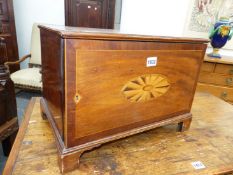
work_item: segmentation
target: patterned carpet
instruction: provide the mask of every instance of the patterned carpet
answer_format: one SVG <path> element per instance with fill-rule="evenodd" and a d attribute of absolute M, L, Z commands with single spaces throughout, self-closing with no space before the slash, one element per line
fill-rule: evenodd
<path fill-rule="evenodd" d="M 21 124 L 23 117 L 24 111 L 27 106 L 28 103 L 31 98 L 31 97 L 40 96 L 42 95 L 40 93 L 30 92 L 21 91 L 19 92 L 18 92 L 16 96 L 17 106 L 17 112 L 18 116 L 19 124 Z M 4 156 L 2 151 L 2 147 L 0 145 L 0 174 L 2 174 L 2 171 L 4 167 L 5 163 L 7 159 L 8 158 Z"/>

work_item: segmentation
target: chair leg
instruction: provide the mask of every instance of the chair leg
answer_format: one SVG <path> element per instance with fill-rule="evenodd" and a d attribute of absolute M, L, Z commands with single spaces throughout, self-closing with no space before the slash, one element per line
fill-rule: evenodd
<path fill-rule="evenodd" d="M 3 140 L 2 143 L 3 152 L 5 156 L 9 156 L 10 152 L 15 140 L 17 133 L 17 131 L 15 132 L 10 136 Z"/>

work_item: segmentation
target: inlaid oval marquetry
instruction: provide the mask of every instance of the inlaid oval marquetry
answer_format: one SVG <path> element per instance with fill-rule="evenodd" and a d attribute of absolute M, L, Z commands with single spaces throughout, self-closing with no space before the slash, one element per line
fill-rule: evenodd
<path fill-rule="evenodd" d="M 165 94 L 168 90 L 170 86 L 170 84 L 166 76 L 159 74 L 149 74 L 147 75 L 143 75 L 135 78 L 126 83 L 122 90 L 123 93 L 127 100 L 131 101 L 132 102 L 142 102 L 154 99 Z"/>

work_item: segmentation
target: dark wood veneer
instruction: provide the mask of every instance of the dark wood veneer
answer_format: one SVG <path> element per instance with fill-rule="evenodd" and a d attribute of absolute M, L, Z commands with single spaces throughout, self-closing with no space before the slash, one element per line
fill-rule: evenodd
<path fill-rule="evenodd" d="M 61 136 L 63 138 L 63 132 L 64 102 L 64 98 L 65 100 L 64 93 L 64 50 L 63 46 L 64 44 L 64 40 L 59 37 L 58 35 L 51 32 L 47 32 L 43 30 L 41 30 L 41 35 L 43 35 L 42 39 L 41 37 L 42 46 L 42 50 L 46 50 L 50 47 L 50 52 L 42 52 L 42 58 L 43 56 L 42 62 L 43 68 L 41 73 L 44 75 L 46 74 L 48 76 L 42 76 L 42 82 L 47 82 L 43 84 L 43 95 L 46 99 L 52 114 L 54 117 L 54 122 L 55 122 Z"/>
<path fill-rule="evenodd" d="M 0 65 L 0 140 L 2 143 L 3 151 L 6 156 L 8 156 L 10 152 L 16 136 L 18 130 L 17 109 L 16 104 L 16 100 L 13 81 L 10 78 L 10 74 L 8 69 L 4 66 Z"/>
<path fill-rule="evenodd" d="M 4 62 L 10 61 L 14 61 L 18 60 L 18 50 L 16 34 L 15 23 L 14 19 L 13 2 L 12 0 L 0 0 L 0 37 L 3 38 L 3 43 L 5 44 L 4 48 L 6 53 L 6 56 L 2 57 L 0 57 L 0 64 L 4 64 Z M 19 69 L 19 65 L 13 65 L 15 66 L 11 66 L 10 71 L 13 72 L 14 72 Z"/>
<path fill-rule="evenodd" d="M 95 28 L 104 28 L 113 29 L 114 27 L 115 4 L 115 0 L 65 0 L 65 24 L 68 26 L 86 27 Z"/>

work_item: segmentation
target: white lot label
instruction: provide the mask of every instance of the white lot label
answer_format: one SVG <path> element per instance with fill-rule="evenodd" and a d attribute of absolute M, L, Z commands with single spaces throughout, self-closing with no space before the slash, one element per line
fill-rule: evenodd
<path fill-rule="evenodd" d="M 157 65 L 157 57 L 148 57 L 147 60 L 146 66 L 148 67 L 152 67 Z"/>
<path fill-rule="evenodd" d="M 193 162 L 191 163 L 194 168 L 197 169 L 204 169 L 205 167 L 205 165 L 200 161 L 195 161 L 197 162 Z"/>

